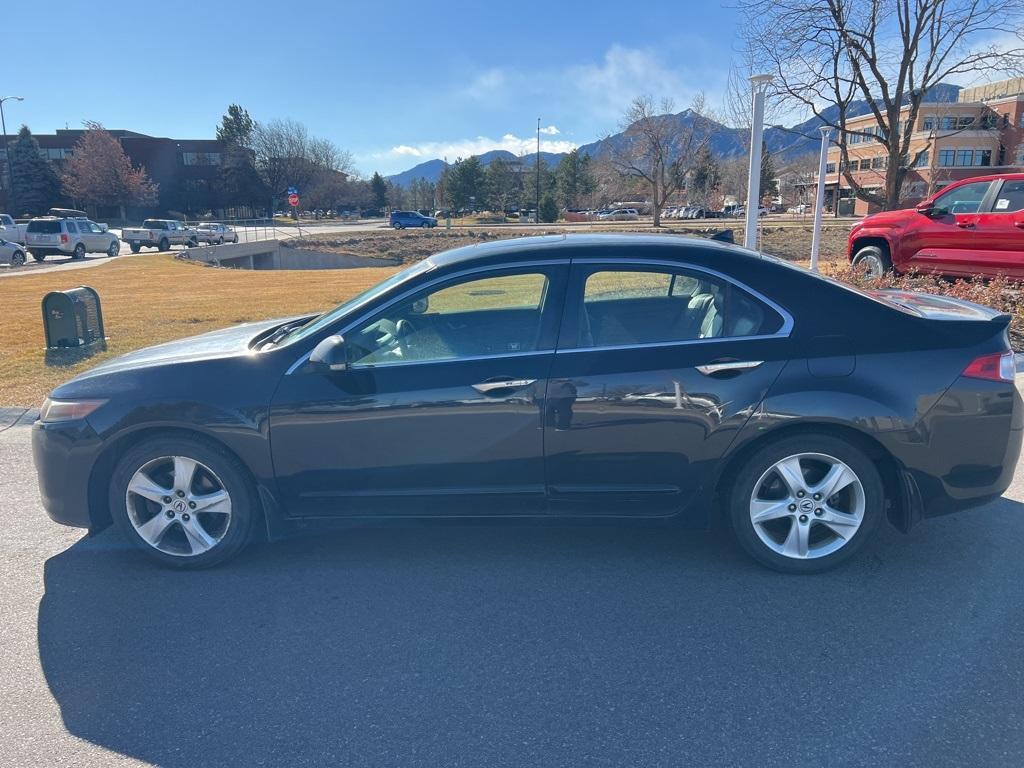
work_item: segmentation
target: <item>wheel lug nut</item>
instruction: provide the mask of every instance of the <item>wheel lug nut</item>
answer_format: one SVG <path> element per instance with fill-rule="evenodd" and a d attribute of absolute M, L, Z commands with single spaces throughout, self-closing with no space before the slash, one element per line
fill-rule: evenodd
<path fill-rule="evenodd" d="M 788 507 L 789 511 L 796 511 L 797 507 L 797 505 L 795 504 L 790 504 Z"/>
<path fill-rule="evenodd" d="M 809 518 L 805 515 L 800 515 L 799 520 L 802 523 L 807 523 L 808 519 Z"/>
<path fill-rule="evenodd" d="M 169 518 L 173 518 L 175 514 L 173 510 L 167 510 L 165 514 Z"/>
<path fill-rule="evenodd" d="M 171 498 L 170 496 L 167 496 L 163 497 L 163 502 L 165 503 L 169 503 L 171 502 Z"/>
<path fill-rule="evenodd" d="M 820 517 L 823 513 L 823 511 L 821 508 L 817 508 L 814 512 L 815 515 Z"/>
<path fill-rule="evenodd" d="M 187 512 L 182 515 L 182 519 L 186 522 L 190 521 L 190 516 Z"/>
<path fill-rule="evenodd" d="M 820 500 L 821 498 L 821 494 L 819 493 L 815 493 L 813 496 L 814 500 Z"/>
<path fill-rule="evenodd" d="M 179 490 L 176 492 L 178 497 L 184 497 L 185 493 L 183 492 L 185 491 Z"/>
<path fill-rule="evenodd" d="M 190 509 L 195 509 L 196 507 L 196 503 L 190 501 L 188 505 Z"/>
<path fill-rule="evenodd" d="M 802 490 L 801 490 L 797 492 L 797 496 L 800 498 L 804 497 L 805 496 L 805 492 Z"/>

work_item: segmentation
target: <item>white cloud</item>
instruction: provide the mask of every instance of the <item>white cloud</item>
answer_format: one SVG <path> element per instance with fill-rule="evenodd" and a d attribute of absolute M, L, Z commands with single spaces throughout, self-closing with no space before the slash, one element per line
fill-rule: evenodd
<path fill-rule="evenodd" d="M 560 134 L 560 130 L 554 125 L 548 125 L 550 126 L 540 128 L 539 132 L 544 135 L 556 135 Z"/>
<path fill-rule="evenodd" d="M 398 145 L 376 156 L 384 158 L 395 158 L 405 156 L 428 158 L 440 158 L 447 157 L 450 162 L 460 157 L 464 158 L 499 149 L 508 151 L 518 156 L 536 151 L 536 137 L 520 137 L 507 132 L 499 140 L 481 135 L 474 138 L 432 142 L 425 142 L 411 146 L 407 145 Z M 568 140 L 542 139 L 540 145 L 543 152 L 561 153 L 570 151 L 576 147 L 575 143 Z M 540 133 L 550 135 L 550 131 L 542 129 Z"/>

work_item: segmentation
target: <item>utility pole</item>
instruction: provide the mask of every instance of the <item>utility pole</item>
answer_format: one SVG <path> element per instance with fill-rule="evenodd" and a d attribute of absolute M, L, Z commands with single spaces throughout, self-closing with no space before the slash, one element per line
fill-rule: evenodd
<path fill-rule="evenodd" d="M 537 146 L 535 165 L 536 165 L 536 196 L 535 223 L 539 223 L 540 197 L 540 119 L 538 116 L 537 121 L 536 147 Z"/>
<path fill-rule="evenodd" d="M 8 178 L 9 196 L 8 203 L 12 217 L 17 216 L 15 197 L 15 184 L 14 179 L 13 166 L 8 145 L 7 135 L 3 111 L 3 103 L 8 100 L 23 101 L 23 97 L 17 96 L 9 96 L 5 97 L 0 97 L 0 131 L 2 131 L 4 139 L 4 149 L 8 170 Z"/>
<path fill-rule="evenodd" d="M 824 200 L 825 178 L 826 164 L 831 128 L 827 126 L 820 126 L 821 142 L 817 185 L 815 198 L 814 221 L 813 227 L 810 260 L 810 267 L 811 271 L 817 271 L 822 227 L 822 211 Z"/>
<path fill-rule="evenodd" d="M 760 185 L 765 97 L 765 90 L 772 77 L 769 73 L 750 77 L 753 95 L 749 176 L 746 206 L 746 221 L 744 246 L 749 249 L 757 249 L 757 228 L 760 203 Z"/>

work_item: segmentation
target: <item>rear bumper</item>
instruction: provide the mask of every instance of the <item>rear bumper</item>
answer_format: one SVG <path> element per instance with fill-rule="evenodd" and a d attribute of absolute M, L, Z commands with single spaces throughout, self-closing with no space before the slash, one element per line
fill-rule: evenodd
<path fill-rule="evenodd" d="M 59 247 L 49 246 L 38 246 L 29 244 L 25 247 L 32 255 L 42 255 L 46 256 L 51 255 L 56 255 L 71 256 L 73 253 L 73 248 L 70 250 L 65 250 Z"/>
<path fill-rule="evenodd" d="M 960 378 L 946 393 L 922 421 L 917 434 L 925 439 L 915 445 L 903 444 L 895 453 L 904 466 L 907 480 L 917 489 L 919 514 L 924 517 L 938 516 L 983 504 L 1003 494 L 1013 479 L 1024 436 L 1024 405 L 1015 386 L 1002 383 Z"/>
<path fill-rule="evenodd" d="M 57 523 L 75 527 L 91 528 L 93 522 L 90 515 L 89 492 L 89 478 L 101 449 L 101 440 L 85 421 L 45 424 L 38 421 L 32 427 L 32 448 L 42 502 L 49 517 Z"/>

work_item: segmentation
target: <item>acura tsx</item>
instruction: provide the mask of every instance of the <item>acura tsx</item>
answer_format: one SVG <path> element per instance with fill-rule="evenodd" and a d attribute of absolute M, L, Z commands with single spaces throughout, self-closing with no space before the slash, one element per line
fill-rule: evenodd
<path fill-rule="evenodd" d="M 139 548 L 171 567 L 201 567 L 224 561 L 256 537 L 272 540 L 311 526 L 410 518 L 631 518 L 707 525 L 715 514 L 726 516 L 740 546 L 761 564 L 786 572 L 819 572 L 852 557 L 885 521 L 906 532 L 923 519 L 977 505 L 1001 494 L 1009 485 L 1021 445 L 1022 419 L 1005 314 L 955 299 L 894 291 L 863 292 L 762 254 L 721 243 L 672 236 L 576 235 L 499 241 L 433 255 L 324 314 L 248 324 L 144 349 L 99 365 L 53 390 L 33 428 L 33 448 L 44 505 L 54 521 L 98 531 L 112 522 Z"/>

